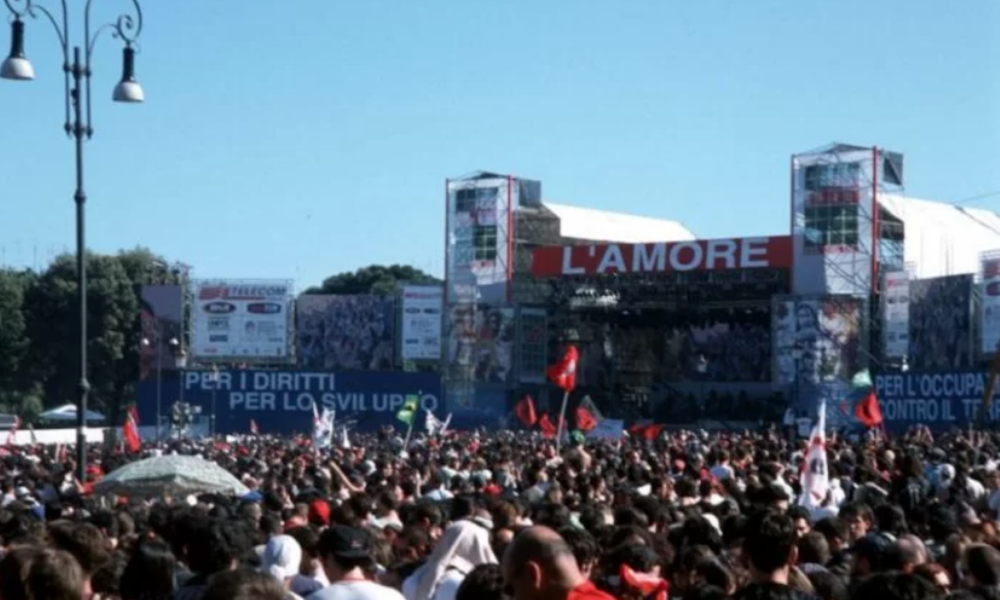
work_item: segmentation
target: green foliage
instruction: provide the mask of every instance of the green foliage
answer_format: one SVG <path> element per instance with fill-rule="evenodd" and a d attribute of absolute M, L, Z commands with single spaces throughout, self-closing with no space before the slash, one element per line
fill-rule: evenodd
<path fill-rule="evenodd" d="M 321 286 L 307 289 L 304 294 L 354 295 L 359 294 L 379 294 L 390 295 L 396 293 L 403 285 L 412 284 L 441 284 L 440 280 L 416 268 L 405 265 L 393 265 L 387 266 L 373 265 L 350 272 L 346 272 L 333 275 L 324 280 Z"/>

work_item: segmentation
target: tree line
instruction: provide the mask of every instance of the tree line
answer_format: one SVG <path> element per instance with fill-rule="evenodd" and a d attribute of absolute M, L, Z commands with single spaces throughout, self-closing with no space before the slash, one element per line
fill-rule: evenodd
<path fill-rule="evenodd" d="M 79 336 L 76 265 L 74 255 L 65 254 L 57 257 L 43 272 L 0 267 L 0 411 L 16 413 L 30 424 L 44 409 L 76 401 L 79 387 Z M 138 248 L 111 255 L 87 253 L 88 290 L 88 335 L 90 407 L 107 415 L 109 422 L 118 423 L 122 408 L 134 395 L 134 386 L 139 376 L 138 354 L 142 340 L 139 314 L 142 285 L 181 283 L 182 272 L 172 267 L 168 260 L 145 248 Z M 402 265 L 374 266 L 337 274 L 324 280 L 320 286 L 308 288 L 304 293 L 327 294 L 393 293 L 404 283 L 440 283 L 437 279 L 417 269 Z"/>

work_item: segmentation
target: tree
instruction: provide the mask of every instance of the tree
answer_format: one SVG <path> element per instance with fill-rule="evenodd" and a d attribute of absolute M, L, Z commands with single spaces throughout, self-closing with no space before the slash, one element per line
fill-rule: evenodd
<path fill-rule="evenodd" d="M 16 271 L 8 269 L 0 269 L 0 399 L 10 404 L 9 396 L 23 384 L 21 371 L 28 348 L 28 339 L 26 335 L 26 324 L 24 312 L 24 296 L 26 288 L 30 285 L 33 279 L 33 273 L 26 271 Z"/>
<path fill-rule="evenodd" d="M 351 272 L 345 272 L 333 275 L 325 279 L 320 287 L 313 287 L 306 290 L 304 294 L 356 295 L 363 294 L 369 294 L 390 295 L 398 292 L 403 285 L 411 284 L 415 285 L 442 284 L 441 280 L 411 266 L 403 265 L 392 265 L 388 266 L 373 265 Z"/>
<path fill-rule="evenodd" d="M 68 254 L 57 258 L 28 291 L 26 298 L 28 331 L 31 341 L 30 355 L 34 379 L 45 383 L 46 396 L 57 403 L 71 401 L 77 398 L 80 373 L 78 327 L 77 278 L 74 258 Z M 118 388 L 118 362 L 126 359 L 135 360 L 135 346 L 129 346 L 130 331 L 136 327 L 139 302 L 133 285 L 117 257 L 88 254 L 88 379 L 91 385 L 91 401 L 96 408 L 103 410 Z"/>

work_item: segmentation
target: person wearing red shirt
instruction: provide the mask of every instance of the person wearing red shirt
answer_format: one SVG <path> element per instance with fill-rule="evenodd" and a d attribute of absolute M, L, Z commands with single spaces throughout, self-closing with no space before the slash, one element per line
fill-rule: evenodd
<path fill-rule="evenodd" d="M 502 564 L 502 571 L 506 595 L 516 600 L 616 600 L 613 596 L 597 589 L 594 584 L 582 575 L 571 548 L 558 533 L 545 527 L 535 526 L 524 530 L 517 535 L 505 551 Z"/>

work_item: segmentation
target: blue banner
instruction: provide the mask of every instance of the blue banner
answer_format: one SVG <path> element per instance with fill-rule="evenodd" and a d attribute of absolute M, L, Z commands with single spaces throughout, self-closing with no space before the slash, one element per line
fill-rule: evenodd
<path fill-rule="evenodd" d="M 977 418 L 982 398 L 988 379 L 987 372 L 959 371 L 951 372 L 879 374 L 874 377 L 875 392 L 887 427 L 894 429 L 902 429 L 911 425 L 922 424 L 934 429 L 945 429 L 953 427 L 965 427 Z M 995 392 L 987 418 L 988 423 L 1000 422 L 1000 403 Z"/>
<path fill-rule="evenodd" d="M 250 421 L 254 420 L 262 434 L 286 434 L 312 431 L 314 401 L 321 411 L 324 407 L 336 411 L 338 422 L 352 421 L 358 430 L 371 431 L 388 424 L 404 427 L 394 416 L 409 395 L 419 397 L 422 410 L 431 411 L 442 421 L 448 412 L 439 375 L 427 373 L 387 372 L 315 372 L 232 370 L 218 372 L 217 377 L 210 371 L 187 371 L 183 373 L 183 395 L 180 389 L 180 377 L 166 377 L 158 384 L 155 378 L 138 383 L 137 390 L 140 424 L 154 425 L 156 420 L 158 385 L 161 415 L 168 420 L 173 403 L 181 400 L 201 409 L 202 416 L 209 419 L 214 413 L 217 433 L 247 433 L 250 428 Z M 421 413 L 414 427 L 423 427 L 424 419 Z"/>

